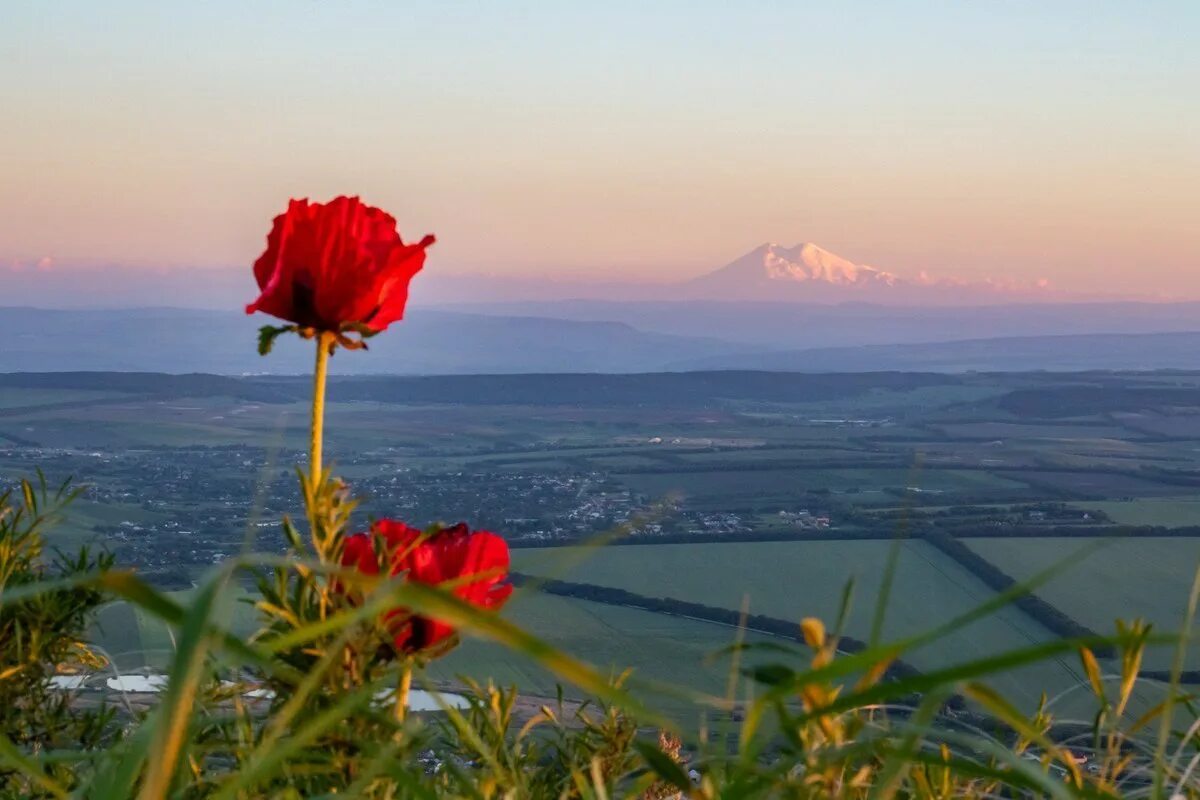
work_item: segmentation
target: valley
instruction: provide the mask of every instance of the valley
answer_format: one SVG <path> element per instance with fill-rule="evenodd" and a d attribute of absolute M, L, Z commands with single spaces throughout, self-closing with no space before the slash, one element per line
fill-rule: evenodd
<path fill-rule="evenodd" d="M 1058 563 L 1075 562 L 1026 603 L 1009 606 L 912 654 L 909 663 L 921 670 L 1055 638 L 1066 630 L 1110 631 L 1116 617 L 1150 616 L 1166 628 L 1179 624 L 1200 549 L 1200 377 L 1200 373 L 806 374 L 714 372 L 636 375 L 486 376 L 334 378 L 329 409 L 327 453 L 362 501 L 358 525 L 375 516 L 399 516 L 419 525 L 462 520 L 503 533 L 514 548 L 514 569 L 529 576 L 624 590 L 642 596 L 793 620 L 811 614 L 833 622 L 846 585 L 854 583 L 846 635 L 867 640 L 881 608 L 884 638 L 914 636 L 988 601 L 1001 589 Z M 197 575 L 241 551 L 284 552 L 279 521 L 300 508 L 293 469 L 304 461 L 307 383 L 300 378 L 14 373 L 0 376 L 0 478 L 8 482 L 41 468 L 52 484 L 72 477 L 84 491 L 52 538 L 57 545 L 99 544 L 164 588 L 185 593 Z M 703 658 L 733 640 L 732 627 L 670 613 L 545 593 L 529 585 L 512 606 L 513 620 L 601 667 L 635 666 L 638 678 L 654 684 L 685 673 L 693 689 L 720 693 L 729 667 Z M 124 669 L 161 667 L 173 646 L 164 631 L 117 605 L 103 615 L 98 636 Z M 449 681 L 456 674 L 493 674 L 535 693 L 553 693 L 549 675 L 484 642 L 470 642 L 438 666 L 430 679 Z M 1080 679 L 1076 660 L 1061 658 L 1010 674 L 997 687 L 1025 709 L 1037 700 L 1030 687 L 1064 692 Z M 231 597 L 227 620 L 241 634 L 253 632 L 254 610 Z M 1163 670 L 1171 654 L 1151 652 L 1146 666 Z M 1094 602 L 1085 588 L 1107 585 L 1104 602 Z"/>

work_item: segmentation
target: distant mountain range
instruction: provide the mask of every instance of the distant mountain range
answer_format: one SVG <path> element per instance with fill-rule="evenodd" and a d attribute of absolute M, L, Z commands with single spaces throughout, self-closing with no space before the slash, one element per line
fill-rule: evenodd
<path fill-rule="evenodd" d="M 439 374 L 561 372 L 621 373 L 744 368 L 782 371 L 1117 369 L 1200 368 L 1200 303 L 1081 302 L 1038 284 L 1024 286 L 995 281 L 967 282 L 898 274 L 852 261 L 808 242 L 787 247 L 767 242 L 717 270 L 674 284 L 592 284 L 441 275 L 432 267 L 415 278 L 410 316 L 393 331 L 372 341 L 370 355 L 344 353 L 334 360 L 334 372 L 364 374 Z M 309 347 L 286 336 L 270 359 L 258 357 L 253 346 L 257 327 L 272 320 L 241 314 L 245 302 L 256 295 L 250 270 L 138 270 L 115 267 L 102 270 L 23 269 L 2 275 L 8 308 L 0 308 L 0 371 L 81 370 L 299 374 L 310 369 Z"/>
<path fill-rule="evenodd" d="M 1053 292 L 1045 280 L 1027 284 L 994 280 L 975 282 L 934 278 L 923 272 L 910 279 L 867 265 L 857 264 L 807 241 L 789 248 L 768 242 L 719 269 L 686 282 L 680 288 L 682 297 L 692 299 L 779 301 L 866 301 L 884 303 L 925 303 L 1023 301 L 1063 299 L 1060 293 Z"/>
<path fill-rule="evenodd" d="M 714 356 L 677 363 L 674 367 L 687 370 L 740 369 L 792 372 L 863 372 L 886 371 L 958 373 L 965 372 L 995 372 L 1129 370 L 1200 369 L 1200 331 L 1174 333 L 1061 335 L 1057 336 L 1020 336 L 925 343 L 868 345 L 851 347 L 827 347 L 733 356 Z"/>
<path fill-rule="evenodd" d="M 896 306 L 863 302 L 833 304 L 786 302 L 712 301 L 632 302 L 582 300 L 547 302 L 485 303 L 454 304 L 445 308 L 485 315 L 551 317 L 565 320 L 622 322 L 638 330 L 690 337 L 712 337 L 775 351 L 862 345 L 912 344 L 1020 336 L 1056 336 L 1082 334 L 1141 334 L 1200 330 L 1200 303 L 1021 303 L 951 306 Z"/>
<path fill-rule="evenodd" d="M 1200 306 L 1127 304 L 898 309 L 860 304 L 836 306 L 694 303 L 559 305 L 557 318 L 542 314 L 416 309 L 391 331 L 371 341 L 369 353 L 338 353 L 331 370 L 344 374 L 613 373 L 731 369 L 825 372 L 898 371 L 996 371 L 1200 368 Z M 187 309 L 57 310 L 0 307 L 0 372 L 97 370 L 228 374 L 303 374 L 310 369 L 311 343 L 285 336 L 268 358 L 256 355 L 256 328 L 271 320 L 238 312 Z M 589 314 L 604 314 L 608 319 L 568 318 Z"/>
<path fill-rule="evenodd" d="M 620 322 L 585 322 L 538 317 L 485 315 L 448 311 L 415 310 L 385 334 L 371 340 L 369 353 L 340 353 L 331 361 L 332 372 L 348 374 L 452 374 L 550 372 L 652 372 L 669 368 L 670 364 L 708 357 L 748 355 L 762 348 L 708 337 L 684 336 L 642 331 Z M 260 315 L 251 317 L 241 312 L 188 309 L 54 310 L 0 307 L 0 372 L 93 370 L 233 374 L 302 374 L 311 369 L 311 344 L 292 336 L 281 337 L 269 357 L 260 357 L 255 350 L 258 327 L 274 320 Z"/>
<path fill-rule="evenodd" d="M 593 282 L 507 276 L 446 274 L 432 265 L 414 280 L 413 301 L 424 304 L 519 302 L 555 302 L 578 299 L 630 302 L 730 301 L 823 304 L 859 302 L 896 306 L 994 305 L 1016 302 L 1077 302 L 1090 299 L 1084 294 L 1059 292 L 1042 281 L 1025 284 L 1004 280 L 967 281 L 932 277 L 924 271 L 910 277 L 857 263 L 808 242 L 789 247 L 767 242 L 722 267 L 688 280 L 667 283 Z M 249 269 L 189 269 L 155 270 L 109 266 L 95 269 L 27 268 L 4 271 L 6 304 L 46 307 L 110 307 L 184 305 L 195 307 L 235 309 L 257 294 Z"/>

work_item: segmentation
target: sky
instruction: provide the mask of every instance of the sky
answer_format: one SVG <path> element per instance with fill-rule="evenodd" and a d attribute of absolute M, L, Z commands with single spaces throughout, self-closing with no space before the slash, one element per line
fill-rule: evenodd
<path fill-rule="evenodd" d="M 428 266 L 449 275 L 475 273 L 563 279 L 670 281 L 714 269 L 765 241 L 814 242 L 847 258 L 898 273 L 1050 281 L 1060 287 L 1129 294 L 1200 297 L 1200 225 L 1195 216 L 1200 173 L 1200 2 L 1074 0 L 982 2 L 714 2 L 691 0 L 576 2 L 419 2 L 343 0 L 153 1 L 2 0 L 0 9 L 0 265 L 245 268 L 260 253 L 271 218 L 292 198 L 357 194 L 397 215 L 403 235 L 440 237 Z"/>

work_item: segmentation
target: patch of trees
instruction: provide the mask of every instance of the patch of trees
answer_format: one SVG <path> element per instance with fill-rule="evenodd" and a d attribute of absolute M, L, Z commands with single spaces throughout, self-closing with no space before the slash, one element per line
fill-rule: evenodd
<path fill-rule="evenodd" d="M 304 397 L 303 384 L 297 383 L 294 387 L 287 382 L 236 378 L 210 374 L 174 374 L 139 372 L 75 372 L 22 373 L 0 373 L 0 387 L 69 390 L 109 391 L 165 397 L 193 397 L 222 396 L 264 403 L 288 403 Z M 82 405 L 94 405 L 95 400 L 80 401 Z"/>
<path fill-rule="evenodd" d="M 929 540 L 931 536 L 939 535 L 954 539 L 985 538 L 1144 538 L 1148 537 L 1183 538 L 1200 538 L 1200 526 L 1174 527 L 1149 526 L 1129 527 L 1074 525 L 1017 524 L 987 527 L 975 521 L 966 521 L 960 526 L 939 523 L 938 527 L 925 519 L 884 520 L 877 524 L 860 524 L 853 528 L 839 527 L 827 529 L 761 530 L 742 533 L 670 533 L 628 536 L 604 545 L 609 547 L 673 544 L 743 543 L 798 541 L 863 541 L 914 538 Z M 594 536 L 572 536 L 553 539 L 526 540 L 514 539 L 508 545 L 515 549 L 532 549 L 589 545 L 595 542 Z"/>
<path fill-rule="evenodd" d="M 856 530 L 834 529 L 813 530 L 797 529 L 776 531 L 756 531 L 745 533 L 673 533 L 627 536 L 604 546 L 630 546 L 676 544 L 739 543 L 797 541 L 857 541 L 893 538 L 895 534 L 892 530 L 885 534 L 875 530 Z M 583 536 L 540 540 L 510 540 L 509 547 L 516 549 L 531 549 L 573 546 L 586 546 L 595 542 L 594 536 Z"/>
<path fill-rule="evenodd" d="M 767 459 L 751 462 L 747 461 L 704 463 L 689 462 L 673 454 L 658 457 L 668 464 L 662 467 L 649 467 L 645 466 L 610 469 L 610 474 L 619 475 L 708 473 L 719 472 L 751 472 L 793 470 L 800 471 L 842 469 L 872 469 L 907 468 L 912 463 L 907 459 L 881 455 L 877 458 L 861 459 L 825 459 L 818 462 L 811 459 Z"/>
<path fill-rule="evenodd" d="M 190 589 L 195 586 L 194 576 L 186 565 L 182 564 L 170 567 L 161 567 L 150 569 L 139 570 L 139 575 L 157 588 L 164 591 L 177 591 Z"/>
<path fill-rule="evenodd" d="M 1086 513 L 1092 523 L 1107 522 L 1111 519 L 1102 511 L 1076 508 L 1062 503 L 1049 502 L 1012 505 L 1004 508 L 976 505 L 958 505 L 950 507 L 914 508 L 866 509 L 861 512 L 861 518 L 865 521 L 902 520 L 925 520 L 932 521 L 959 520 L 977 522 L 982 519 L 1007 521 L 1013 523 L 1030 521 L 1030 514 L 1037 513 L 1045 520 L 1054 520 L 1067 522 L 1082 521 Z"/>
<path fill-rule="evenodd" d="M 12 433 L 0 431 L 0 439 L 8 442 L 13 445 L 25 447 L 36 447 L 40 446 L 38 442 Z"/>
<path fill-rule="evenodd" d="M 1191 487 L 1200 486 L 1200 473 L 1189 469 L 1172 470 L 1153 465 L 1148 465 L 1130 473 L 1131 477 L 1139 477 L 1143 479 L 1171 485 L 1187 486 Z"/>
<path fill-rule="evenodd" d="M 138 445 L 136 449 L 154 452 L 189 453 L 205 454 L 234 453 L 249 455 L 255 455 L 261 458 L 265 457 L 268 452 L 268 448 L 248 443 L 226 444 L 175 444 L 147 443 Z M 288 454 L 304 452 L 297 450 L 286 450 L 272 449 L 270 453 L 277 455 L 281 453 Z"/>
<path fill-rule="evenodd" d="M 993 490 L 969 491 L 952 490 L 940 491 L 913 491 L 906 487 L 882 487 L 881 491 L 903 500 L 907 504 L 915 507 L 944 505 L 949 497 L 961 505 L 970 505 L 1004 503 L 1017 503 L 1030 499 L 1031 492 L 1025 488 L 1013 489 L 1001 486 Z M 1061 492 L 1055 491 L 1055 495 L 1070 499 L 1071 495 Z"/>
<path fill-rule="evenodd" d="M 855 397 L 879 389 L 900 391 L 928 386 L 961 384 L 962 378 L 938 374 L 893 372 L 826 374 L 715 371 L 686 373 L 396 376 L 341 377 L 330 385 L 331 401 L 367 400 L 394 403 L 448 403 L 460 405 L 559 405 L 585 407 L 655 407 L 702 408 L 723 406 L 732 401 L 783 403 Z M 310 388 L 307 379 L 283 376 L 231 377 L 207 374 L 80 372 L 0 374 L 0 387 L 118 391 L 141 395 L 180 397 L 225 396 L 260 402 L 289 402 L 306 399 Z"/>
<path fill-rule="evenodd" d="M 815 374 L 742 371 L 624 374 L 459 375 L 402 377 L 343 377 L 329 387 L 332 400 L 375 400 L 401 403 L 412 402 L 455 403 L 471 405 L 565 405 L 585 407 L 652 407 L 701 408 L 722 406 L 733 400 L 783 403 L 855 397 L 877 389 L 902 390 L 963 383 L 961 377 L 927 373 L 892 372 Z"/>
<path fill-rule="evenodd" d="M 1062 418 L 1086 416 L 1116 412 L 1130 412 L 1160 410 L 1181 407 L 1200 407 L 1200 389 L 1192 387 L 1137 387 L 1110 385 L 1099 387 L 1095 385 L 1079 384 L 1073 385 L 1015 390 L 1001 397 L 997 403 L 998 407 L 1020 417 Z"/>

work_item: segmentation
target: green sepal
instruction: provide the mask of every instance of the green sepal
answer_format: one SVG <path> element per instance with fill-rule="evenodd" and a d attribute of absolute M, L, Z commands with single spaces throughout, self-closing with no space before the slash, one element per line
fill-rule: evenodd
<path fill-rule="evenodd" d="M 298 326 L 277 326 L 266 325 L 259 328 L 258 347 L 258 353 L 263 356 L 267 355 L 272 349 L 275 339 L 284 333 L 296 331 Z"/>
<path fill-rule="evenodd" d="M 352 332 L 356 333 L 363 339 L 371 338 L 380 333 L 382 331 L 372 328 L 367 324 L 360 322 L 350 322 L 341 324 L 341 332 Z"/>

